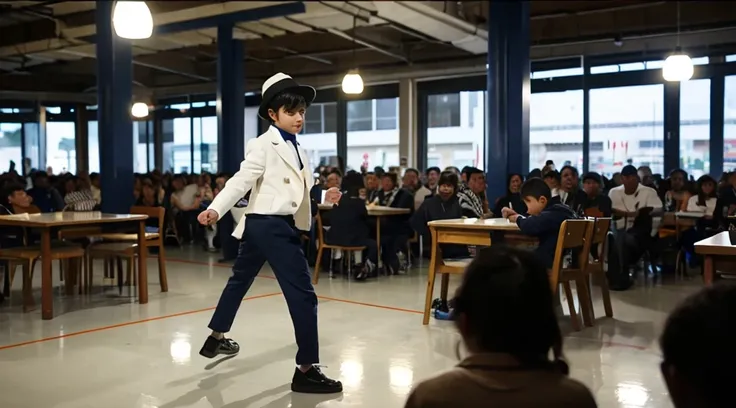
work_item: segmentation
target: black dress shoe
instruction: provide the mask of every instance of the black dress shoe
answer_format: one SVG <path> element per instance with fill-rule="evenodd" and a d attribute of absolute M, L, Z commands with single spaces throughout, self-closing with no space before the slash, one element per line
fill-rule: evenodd
<path fill-rule="evenodd" d="M 317 366 L 313 366 L 306 372 L 302 372 L 297 366 L 292 380 L 291 389 L 293 392 L 314 394 L 323 394 L 338 393 L 344 391 L 340 381 L 333 380 L 324 375 Z"/>
<path fill-rule="evenodd" d="M 240 352 L 239 344 L 231 339 L 224 338 L 219 340 L 211 336 L 209 336 L 199 353 L 202 356 L 208 358 L 213 358 L 219 355 L 234 355 Z"/>

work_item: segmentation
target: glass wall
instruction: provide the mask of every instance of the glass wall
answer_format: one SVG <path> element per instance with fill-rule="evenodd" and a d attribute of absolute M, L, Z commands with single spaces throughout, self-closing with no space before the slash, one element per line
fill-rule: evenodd
<path fill-rule="evenodd" d="M 573 165 L 581 172 L 583 168 L 583 124 L 584 116 L 583 99 L 584 95 L 582 89 L 562 92 L 536 93 L 531 95 L 530 110 L 530 137 L 529 162 L 530 170 L 543 168 L 546 160 L 553 160 L 558 170 L 565 165 Z M 591 143 L 591 158 L 594 151 L 599 153 L 602 148 L 602 143 Z"/>
<path fill-rule="evenodd" d="M 0 166 L 5 167 L 0 172 L 4 172 L 8 170 L 10 165 L 10 161 L 15 162 L 15 170 L 21 175 L 23 171 L 22 166 L 22 125 L 19 123 L 0 123 Z"/>
<path fill-rule="evenodd" d="M 39 164 L 41 161 L 40 136 L 40 127 L 38 123 L 34 122 L 23 123 L 25 135 L 25 157 L 30 159 L 30 170 L 39 170 Z"/>
<path fill-rule="evenodd" d="M 52 169 L 53 174 L 76 173 L 76 156 L 75 133 L 75 126 L 74 122 L 46 122 L 46 145 L 47 143 L 46 165 Z"/>
<path fill-rule="evenodd" d="M 193 133 L 194 155 L 194 173 L 206 172 L 215 173 L 218 171 L 217 160 L 217 141 L 218 137 L 217 116 L 208 116 L 210 117 L 193 118 Z"/>
<path fill-rule="evenodd" d="M 322 165 L 327 165 L 336 166 L 337 162 L 336 158 L 337 154 L 337 103 L 334 102 L 330 103 L 323 103 L 313 104 L 307 111 L 305 119 L 305 124 L 301 135 L 298 136 L 299 143 L 306 152 L 309 159 L 310 167 L 316 167 Z M 258 125 L 256 122 L 256 130 Z"/>
<path fill-rule="evenodd" d="M 710 79 L 689 80 L 680 84 L 680 166 L 696 179 L 710 171 Z"/>
<path fill-rule="evenodd" d="M 736 75 L 734 76 L 729 76 L 725 78 L 725 85 L 724 92 L 725 96 L 724 105 L 724 156 L 723 171 L 730 171 L 736 170 Z"/>
<path fill-rule="evenodd" d="M 346 164 L 349 169 L 359 170 L 363 167 L 370 169 L 380 166 L 387 170 L 390 166 L 399 166 L 398 98 L 378 99 L 351 101 L 347 102 L 347 155 Z"/>
<path fill-rule="evenodd" d="M 484 134 L 485 122 L 484 117 L 486 98 L 485 91 L 470 91 L 457 93 L 433 95 L 428 95 L 427 106 L 427 167 L 436 166 L 442 168 L 449 166 L 455 166 L 459 168 L 470 166 L 484 169 Z"/>
<path fill-rule="evenodd" d="M 618 171 L 626 164 L 632 164 L 636 166 L 649 165 L 655 174 L 664 172 L 664 130 L 663 126 L 664 110 L 663 84 L 624 87 L 596 89 L 590 90 L 590 170 L 609 176 Z"/>
<path fill-rule="evenodd" d="M 88 121 L 88 165 L 89 173 L 100 173 L 100 156 L 99 139 L 98 122 L 95 120 L 91 121 Z"/>
<path fill-rule="evenodd" d="M 176 118 L 174 119 L 167 119 L 162 121 L 163 149 L 163 171 L 168 171 L 176 173 L 187 173 L 191 172 L 191 161 L 192 157 L 191 152 L 192 143 L 191 132 L 191 118 Z"/>

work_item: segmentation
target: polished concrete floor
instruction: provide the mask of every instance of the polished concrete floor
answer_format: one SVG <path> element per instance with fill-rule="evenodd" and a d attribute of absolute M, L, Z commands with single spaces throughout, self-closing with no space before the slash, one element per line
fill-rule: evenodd
<path fill-rule="evenodd" d="M 389 277 L 363 283 L 323 278 L 317 288 L 320 298 L 320 326 L 321 358 L 326 373 L 343 381 L 345 390 L 341 396 L 309 396 L 292 394 L 289 389 L 295 351 L 292 327 L 284 300 L 270 271 L 265 267 L 243 303 L 231 335 L 241 344 L 242 354 L 230 359 L 206 360 L 197 355 L 214 305 L 230 272 L 228 266 L 215 264 L 215 256 L 194 249 L 169 251 L 168 272 L 170 292 L 159 292 L 156 261 L 150 261 L 150 303 L 139 306 L 126 290 L 121 297 L 114 288 L 87 296 L 57 296 L 55 304 L 56 319 L 42 322 L 39 311 L 23 314 L 19 305 L 20 278 L 15 282 L 13 295 L 0 309 L 0 408 L 49 408 L 118 407 L 163 408 L 186 407 L 206 408 L 263 407 L 280 408 L 349 407 L 401 408 L 413 384 L 457 363 L 455 349 L 458 337 L 450 323 L 433 321 L 428 327 L 420 325 L 426 280 L 424 270 L 417 269 L 405 276 Z M 567 335 L 564 349 L 571 364 L 571 375 L 591 388 L 601 407 L 672 407 L 658 370 L 660 356 L 656 342 L 666 315 L 678 301 L 698 287 L 698 281 L 687 282 L 658 283 L 642 281 L 636 290 L 614 294 L 614 319 L 599 318 L 595 327 Z M 597 316 L 603 316 L 602 305 L 596 301 Z M 567 319 L 561 319 L 564 329 L 569 333 Z"/>

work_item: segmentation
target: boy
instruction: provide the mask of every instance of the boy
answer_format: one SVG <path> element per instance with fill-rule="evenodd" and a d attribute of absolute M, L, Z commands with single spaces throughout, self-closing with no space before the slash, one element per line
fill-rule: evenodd
<path fill-rule="evenodd" d="M 528 216 L 519 215 L 507 206 L 502 209 L 502 215 L 510 221 L 516 223 L 523 234 L 538 238 L 539 244 L 535 252 L 540 259 L 550 268 L 554 260 L 558 234 L 562 223 L 566 220 L 577 218 L 576 214 L 566 205 L 553 202 L 550 187 L 540 178 L 531 178 L 522 185 L 520 193 L 527 207 Z"/>
<path fill-rule="evenodd" d="M 313 87 L 299 85 L 288 75 L 279 73 L 266 80 L 262 88 L 262 100 L 258 115 L 272 124 L 264 134 L 248 142 L 245 157 L 238 172 L 227 182 L 208 208 L 197 217 L 202 225 L 213 225 L 250 191 L 248 205 L 233 234 L 241 243 L 231 276 L 222 294 L 209 326 L 212 331 L 199 354 L 210 359 L 220 354 L 233 355 L 239 353 L 240 345 L 224 336 L 230 329 L 241 302 L 264 263 L 268 261 L 283 291 L 294 326 L 298 349 L 291 389 L 295 392 L 323 394 L 342 392 L 342 384 L 325 376 L 316 365 L 319 361 L 317 314 L 317 301 L 307 263 L 301 248 L 300 231 L 309 231 L 317 208 L 310 200 L 309 193 L 313 180 L 306 154 L 297 142 L 296 135 L 303 129 L 305 111 L 315 98 L 316 91 Z M 340 200 L 340 192 L 334 187 L 326 192 L 324 202 L 335 204 Z"/>

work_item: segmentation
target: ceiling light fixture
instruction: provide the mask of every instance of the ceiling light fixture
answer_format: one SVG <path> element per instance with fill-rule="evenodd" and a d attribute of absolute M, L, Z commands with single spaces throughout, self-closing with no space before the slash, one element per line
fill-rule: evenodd
<path fill-rule="evenodd" d="M 363 79 L 356 68 L 349 71 L 344 77 L 342 83 L 342 89 L 345 94 L 352 94 L 354 95 L 363 93 L 364 87 Z M 356 59 L 355 55 L 356 51 L 356 27 L 357 17 L 354 17 L 352 37 L 353 35 L 353 64 L 357 67 Z"/>
<path fill-rule="evenodd" d="M 150 10 L 144 1 L 117 1 L 113 11 L 113 26 L 117 35 L 122 38 L 131 39 L 145 39 L 151 37 L 153 29 L 153 22 Z"/>
<path fill-rule="evenodd" d="M 680 2 L 677 2 L 677 45 L 674 53 L 668 56 L 665 61 L 662 70 L 663 78 L 667 81 L 679 82 L 688 81 L 692 77 L 694 70 L 692 59 L 686 54 L 682 52 L 680 45 Z"/>
<path fill-rule="evenodd" d="M 132 105 L 131 111 L 131 115 L 136 118 L 144 118 L 148 116 L 149 112 L 149 108 L 147 104 L 142 102 L 137 102 Z"/>

